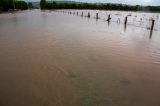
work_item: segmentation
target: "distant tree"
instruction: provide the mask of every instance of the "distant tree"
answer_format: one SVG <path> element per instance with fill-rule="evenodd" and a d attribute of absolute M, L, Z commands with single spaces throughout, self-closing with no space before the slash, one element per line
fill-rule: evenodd
<path fill-rule="evenodd" d="M 31 2 L 28 3 L 28 8 L 33 9 L 33 6 Z"/>
<path fill-rule="evenodd" d="M 53 4 L 53 9 L 56 9 L 57 7 L 57 3 L 53 1 L 52 6 Z"/>
<path fill-rule="evenodd" d="M 74 2 L 62 2 L 60 3 L 54 0 L 51 1 L 53 2 L 46 2 L 46 0 L 41 0 L 41 9 L 92 9 L 107 10 L 117 10 L 132 11 L 160 11 L 160 6 L 144 6 L 134 5 L 136 6 L 130 5 L 122 4 L 106 3 L 82 3 L 78 2 L 80 3 L 76 2 L 78 3 Z"/>
<path fill-rule="evenodd" d="M 23 10 L 28 9 L 28 6 L 26 2 L 22 1 L 16 1 L 15 4 L 15 9 L 19 9 Z"/>
<path fill-rule="evenodd" d="M 22 10 L 27 9 L 27 3 L 26 2 L 21 0 L 22 1 L 18 0 L 0 0 L 0 11 L 8 11 L 10 9 L 14 9 L 15 6 L 15 9 L 21 9 Z"/>
<path fill-rule="evenodd" d="M 45 9 L 46 7 L 46 0 L 41 0 L 40 3 L 41 9 Z"/>

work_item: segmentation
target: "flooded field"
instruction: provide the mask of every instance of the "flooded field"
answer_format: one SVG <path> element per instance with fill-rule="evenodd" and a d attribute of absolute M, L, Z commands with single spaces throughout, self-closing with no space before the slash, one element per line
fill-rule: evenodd
<path fill-rule="evenodd" d="M 0 14 L 0 106 L 160 106 L 160 18 L 158 13 L 146 13 L 130 12 L 112 11 L 67 10 L 45 11 L 35 10 L 29 10 L 25 11 L 21 11 L 14 13 L 6 13 Z M 151 19 L 155 19 L 155 23 L 152 34 L 150 30 L 151 24 Z M 128 24 L 124 26 L 124 20 L 127 14 L 128 16 Z M 107 22 L 106 20 L 109 14 L 111 15 L 111 21 Z M 100 19 L 96 20 L 95 18 L 97 11 Z M 90 12 L 90 18 L 84 17 L 87 16 L 88 12 Z M 83 11 L 83 18 L 81 15 L 82 11 Z M 116 21 L 120 19 L 120 23 Z"/>

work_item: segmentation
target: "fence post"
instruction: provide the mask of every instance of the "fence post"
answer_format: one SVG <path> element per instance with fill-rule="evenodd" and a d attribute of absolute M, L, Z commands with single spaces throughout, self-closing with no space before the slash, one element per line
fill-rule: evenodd
<path fill-rule="evenodd" d="M 110 22 L 111 18 L 109 13 L 107 21 Z"/>
<path fill-rule="evenodd" d="M 90 12 L 88 12 L 88 18 L 90 18 Z"/>
<path fill-rule="evenodd" d="M 126 26 L 128 18 L 128 17 L 126 16 L 124 25 L 125 24 Z"/>
<path fill-rule="evenodd" d="M 152 29 L 153 31 L 155 20 L 152 19 L 151 31 Z"/>
<path fill-rule="evenodd" d="M 153 28 L 154 28 L 155 20 L 152 19 L 152 23 L 150 33 L 150 40 L 152 38 Z"/>
<path fill-rule="evenodd" d="M 96 19 L 98 19 L 98 13 L 96 13 Z"/>

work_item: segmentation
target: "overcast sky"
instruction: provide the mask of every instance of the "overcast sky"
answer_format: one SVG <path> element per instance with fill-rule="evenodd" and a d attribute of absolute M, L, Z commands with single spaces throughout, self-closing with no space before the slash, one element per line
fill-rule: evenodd
<path fill-rule="evenodd" d="M 156 5 L 160 6 L 160 0 L 71 0 L 69 1 L 74 1 L 87 2 L 93 2 L 91 3 L 95 2 L 108 3 L 120 3 L 127 4 L 138 5 L 136 4 L 141 5 L 154 5 L 158 6 Z M 30 1 L 41 1 L 39 0 L 27 0 Z M 59 0 L 62 1 L 64 0 Z M 48 0 L 50 1 L 52 0 Z"/>

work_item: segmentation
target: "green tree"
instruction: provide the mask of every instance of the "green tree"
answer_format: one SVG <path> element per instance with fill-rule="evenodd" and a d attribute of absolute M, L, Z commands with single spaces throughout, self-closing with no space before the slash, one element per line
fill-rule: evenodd
<path fill-rule="evenodd" d="M 33 6 L 31 2 L 28 3 L 28 8 L 33 9 Z"/>
<path fill-rule="evenodd" d="M 156 12 L 160 11 L 160 6 L 144 6 L 134 5 L 136 6 L 132 5 L 121 4 L 107 3 L 90 3 L 70 2 L 71 3 L 65 2 L 59 3 L 59 2 L 52 0 L 52 2 L 46 2 L 46 0 L 41 0 L 41 9 L 93 9 L 108 10 L 122 10 L 127 11 L 125 10 L 129 11 L 127 10 L 132 11 L 158 11 Z"/>
<path fill-rule="evenodd" d="M 41 0 L 40 3 L 41 9 L 45 9 L 46 5 L 46 0 Z"/>
<path fill-rule="evenodd" d="M 15 6 L 15 9 L 19 9 L 22 10 L 27 9 L 27 3 L 25 1 L 19 0 L 0 0 L 0 11 L 8 11 L 10 9 L 14 9 Z"/>

